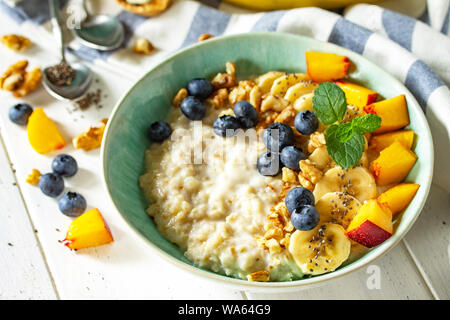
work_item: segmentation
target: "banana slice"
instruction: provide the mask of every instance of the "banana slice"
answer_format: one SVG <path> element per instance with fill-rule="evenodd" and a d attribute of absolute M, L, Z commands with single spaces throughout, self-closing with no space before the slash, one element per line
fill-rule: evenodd
<path fill-rule="evenodd" d="M 261 90 L 261 94 L 265 94 L 269 92 L 275 80 L 285 74 L 285 73 L 277 71 L 271 71 L 258 77 L 255 81 L 257 85 L 260 89 Z"/>
<path fill-rule="evenodd" d="M 310 80 L 308 76 L 306 74 L 296 73 L 294 74 L 286 74 L 278 78 L 274 81 L 270 91 L 271 95 L 282 97 L 284 97 L 288 89 L 292 86 L 302 81 L 309 80 Z"/>
<path fill-rule="evenodd" d="M 297 99 L 307 94 L 313 93 L 314 91 L 318 86 L 318 84 L 310 81 L 302 81 L 290 87 L 287 91 L 284 97 L 284 99 L 289 101 L 292 102 L 296 101 Z"/>
<path fill-rule="evenodd" d="M 367 168 L 361 166 L 352 168 L 348 170 L 345 170 L 338 166 L 327 171 L 320 181 L 316 185 L 313 193 L 317 201 L 328 192 L 345 192 L 358 199 L 361 203 L 369 199 L 375 198 L 377 194 L 377 189 L 375 181 L 372 175 Z"/>
<path fill-rule="evenodd" d="M 289 250 L 299 268 L 306 274 L 318 275 L 332 271 L 339 267 L 342 263 L 348 259 L 351 249 L 351 243 L 345 234 L 345 230 L 341 225 L 330 223 L 320 225 L 311 231 L 302 231 L 298 230 L 293 233 L 290 239 Z"/>
<path fill-rule="evenodd" d="M 309 93 L 311 94 L 306 94 L 301 97 L 300 97 L 294 102 L 293 106 L 296 112 L 299 112 L 304 110 L 308 110 L 313 111 L 312 104 L 312 99 L 314 95 L 313 93 Z"/>
<path fill-rule="evenodd" d="M 326 171 L 336 165 L 335 163 L 329 155 L 327 151 L 326 146 L 322 146 L 318 148 L 317 148 L 312 152 L 308 158 L 316 167 L 322 171 Z"/>
<path fill-rule="evenodd" d="M 321 197 L 315 206 L 320 215 L 320 220 L 319 224 L 323 224 L 329 222 L 341 225 L 346 229 L 352 220 L 361 204 L 357 199 L 352 196 L 342 192 L 331 192 L 333 193 L 328 193 Z"/>

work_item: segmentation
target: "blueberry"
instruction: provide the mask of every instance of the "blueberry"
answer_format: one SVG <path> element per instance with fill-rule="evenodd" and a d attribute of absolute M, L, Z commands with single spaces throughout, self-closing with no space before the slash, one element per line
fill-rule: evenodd
<path fill-rule="evenodd" d="M 85 198 L 81 194 L 74 192 L 67 192 L 60 197 L 58 201 L 58 206 L 60 211 L 64 214 L 71 217 L 77 217 L 81 215 L 85 211 L 87 206 Z"/>
<path fill-rule="evenodd" d="M 298 132 L 302 134 L 307 135 L 311 134 L 317 130 L 319 123 L 318 119 L 314 113 L 315 112 L 313 112 L 309 110 L 303 110 L 297 114 L 294 121 L 294 125 Z"/>
<path fill-rule="evenodd" d="M 306 157 L 304 153 L 303 153 L 301 149 L 295 146 L 288 146 L 284 148 L 283 148 L 281 152 L 280 159 L 283 165 L 293 170 L 298 171 L 300 170 L 299 163 L 299 161 L 306 159 Z"/>
<path fill-rule="evenodd" d="M 66 154 L 63 154 L 56 156 L 52 162 L 51 166 L 53 172 L 61 176 L 68 177 L 75 175 L 78 169 L 77 161 L 71 156 Z"/>
<path fill-rule="evenodd" d="M 253 105 L 246 101 L 240 101 L 234 105 L 234 112 L 237 118 L 241 124 L 243 128 L 250 128 L 255 127 L 257 123 L 258 117 L 257 111 Z"/>
<path fill-rule="evenodd" d="M 40 179 L 39 186 L 42 192 L 46 195 L 50 197 L 56 197 L 61 194 L 64 188 L 64 182 L 63 178 L 59 175 L 54 173 L 49 173 L 42 175 Z"/>
<path fill-rule="evenodd" d="M 170 126 L 167 122 L 163 121 L 156 121 L 151 124 L 148 130 L 148 136 L 151 141 L 156 142 L 161 142 L 168 138 L 171 134 L 172 130 Z"/>
<path fill-rule="evenodd" d="M 182 101 L 180 106 L 181 110 L 185 116 L 191 120 L 200 120 L 205 116 L 206 110 L 206 106 L 204 102 L 197 98 L 193 96 L 188 96 Z"/>
<path fill-rule="evenodd" d="M 237 134 L 237 130 L 241 128 L 241 126 L 239 122 L 235 117 L 229 115 L 225 115 L 218 118 L 214 121 L 213 128 L 214 132 L 218 135 L 224 137 L 231 137 Z"/>
<path fill-rule="evenodd" d="M 33 111 L 33 110 L 30 105 L 24 103 L 20 103 L 13 106 L 9 109 L 9 119 L 16 124 L 24 126 L 27 125 L 28 119 Z"/>
<path fill-rule="evenodd" d="M 310 205 L 305 205 L 294 210 L 291 216 L 291 221 L 296 230 L 306 231 L 314 229 L 318 224 L 320 220 L 320 215 L 316 208 Z"/>
<path fill-rule="evenodd" d="M 258 171 L 261 175 L 268 176 L 274 176 L 278 175 L 281 171 L 280 160 L 279 155 L 276 153 L 269 152 L 265 152 L 258 157 L 257 162 L 257 167 Z"/>
<path fill-rule="evenodd" d="M 285 204 L 288 211 L 292 214 L 294 210 L 300 208 L 301 206 L 308 205 L 314 205 L 315 201 L 315 199 L 313 193 L 307 189 L 303 187 L 295 187 L 289 191 L 285 198 Z"/>
<path fill-rule="evenodd" d="M 279 152 L 285 147 L 293 144 L 294 140 L 294 135 L 293 131 L 290 127 L 283 123 L 275 122 L 266 128 L 263 132 L 262 138 L 264 143 L 268 149 L 274 152 Z"/>
<path fill-rule="evenodd" d="M 211 95 L 214 90 L 214 88 L 210 81 L 207 79 L 201 78 L 197 78 L 190 81 L 187 86 L 187 89 L 190 96 L 194 96 L 200 99 L 204 99 Z"/>

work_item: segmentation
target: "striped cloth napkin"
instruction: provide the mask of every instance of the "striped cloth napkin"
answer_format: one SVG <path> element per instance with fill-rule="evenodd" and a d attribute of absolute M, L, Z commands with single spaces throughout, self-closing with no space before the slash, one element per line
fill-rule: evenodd
<path fill-rule="evenodd" d="M 450 192 L 450 171 L 446 166 L 450 157 L 449 135 L 450 131 L 450 73 L 449 0 L 409 0 L 383 1 L 378 5 L 358 4 L 339 11 L 329 11 L 313 7 L 269 12 L 255 12 L 234 8 L 217 0 L 204 0 L 200 2 L 175 0 L 172 6 L 160 16 L 147 19 L 125 11 L 113 1 L 98 1 L 97 9 L 117 16 L 126 26 L 127 34 L 123 48 L 110 52 L 101 52 L 82 46 L 74 40 L 68 45 L 68 50 L 79 58 L 91 62 L 120 74 L 131 75 L 137 79 L 148 69 L 179 49 L 195 43 L 201 34 L 206 33 L 216 36 L 255 31 L 273 31 L 299 34 L 334 43 L 354 51 L 373 61 L 405 84 L 408 89 L 414 94 L 426 115 L 432 132 L 435 150 L 435 172 L 433 182 Z M 45 1 L 37 0 L 0 0 L 0 11 L 14 18 L 23 30 L 41 29 L 51 33 L 48 21 L 48 8 Z M 153 54 L 137 60 L 129 53 L 135 39 L 142 37 L 149 39 L 158 50 Z M 71 3 L 60 1 L 63 11 L 70 12 Z"/>

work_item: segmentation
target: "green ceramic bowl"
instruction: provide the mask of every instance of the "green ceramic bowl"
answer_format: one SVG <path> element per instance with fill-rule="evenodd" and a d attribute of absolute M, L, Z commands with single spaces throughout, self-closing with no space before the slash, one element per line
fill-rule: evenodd
<path fill-rule="evenodd" d="M 218 283 L 234 285 L 246 290 L 254 290 L 259 288 L 285 290 L 307 286 L 346 274 L 370 263 L 393 247 L 402 239 L 419 215 L 424 204 L 430 187 L 433 167 L 433 144 L 428 124 L 419 105 L 411 93 L 397 80 L 377 66 L 355 53 L 332 44 L 322 42 L 309 38 L 290 34 L 274 33 L 247 33 L 208 40 L 185 49 L 168 58 L 148 72 L 124 95 L 115 108 L 109 120 L 103 142 L 101 153 L 105 186 L 115 206 L 126 222 L 148 243 L 150 247 L 175 264 L 205 278 L 214 280 Z M 397 221 L 394 235 L 389 239 L 360 258 L 330 273 L 310 278 L 289 282 L 250 282 L 221 275 L 196 267 L 187 259 L 179 248 L 164 238 L 158 231 L 153 221 L 146 215 L 147 202 L 138 185 L 138 177 L 144 173 L 144 154 L 150 143 L 146 136 L 147 127 L 154 121 L 164 119 L 170 110 L 172 97 L 191 79 L 198 77 L 208 77 L 223 71 L 226 61 L 236 62 L 239 77 L 244 78 L 253 75 L 259 75 L 271 70 L 279 70 L 293 72 L 305 72 L 306 68 L 304 54 L 307 50 L 330 52 L 348 56 L 354 65 L 350 76 L 352 80 L 377 91 L 382 96 L 387 98 L 402 94 L 406 95 L 411 122 L 410 127 L 417 134 L 414 150 L 419 158 L 406 180 L 421 185 L 413 201 Z"/>

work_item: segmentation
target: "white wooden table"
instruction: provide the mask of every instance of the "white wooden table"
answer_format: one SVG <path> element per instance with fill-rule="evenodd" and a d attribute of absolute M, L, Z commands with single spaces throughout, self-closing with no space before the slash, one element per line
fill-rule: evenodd
<path fill-rule="evenodd" d="M 2 91 L 0 97 L 0 263 L 0 299 L 450 299 L 450 241 L 449 194 L 438 187 L 433 186 L 427 203 L 419 219 L 403 241 L 392 250 L 369 267 L 330 282 L 325 285 L 288 294 L 272 292 L 262 293 L 242 292 L 200 279 L 172 265 L 151 252 L 146 245 L 122 220 L 107 199 L 99 174 L 99 150 L 88 152 L 75 150 L 69 144 L 63 152 L 71 154 L 77 159 L 80 169 L 76 176 L 66 180 L 66 189 L 79 191 L 85 196 L 90 208 L 97 207 L 101 210 L 112 230 L 115 240 L 113 244 L 73 253 L 60 243 L 71 220 L 60 213 L 55 200 L 44 196 L 38 189 L 26 183 L 25 178 L 33 167 L 45 172 L 50 171 L 50 161 L 58 153 L 42 156 L 33 151 L 28 143 L 25 129 L 12 124 L 7 117 L 8 108 L 19 101 Z M 44 106 L 45 112 L 58 123 L 68 141 L 72 137 L 109 114 L 117 100 L 137 78 L 138 74 L 119 74 L 100 65 L 90 65 L 96 74 L 95 86 L 104 89 L 103 108 L 71 112 L 71 105 L 53 100 L 42 87 L 21 101 L 29 102 L 33 107 Z M 20 57 L 29 59 L 32 66 L 57 60 L 57 53 L 42 45 L 53 41 L 46 33 L 28 32 L 26 23 L 19 31 L 14 23 L 1 21 L 2 33 L 18 32 L 29 35 L 35 44 L 34 48 Z M 0 47 L 0 71 L 19 59 L 18 55 Z"/>

